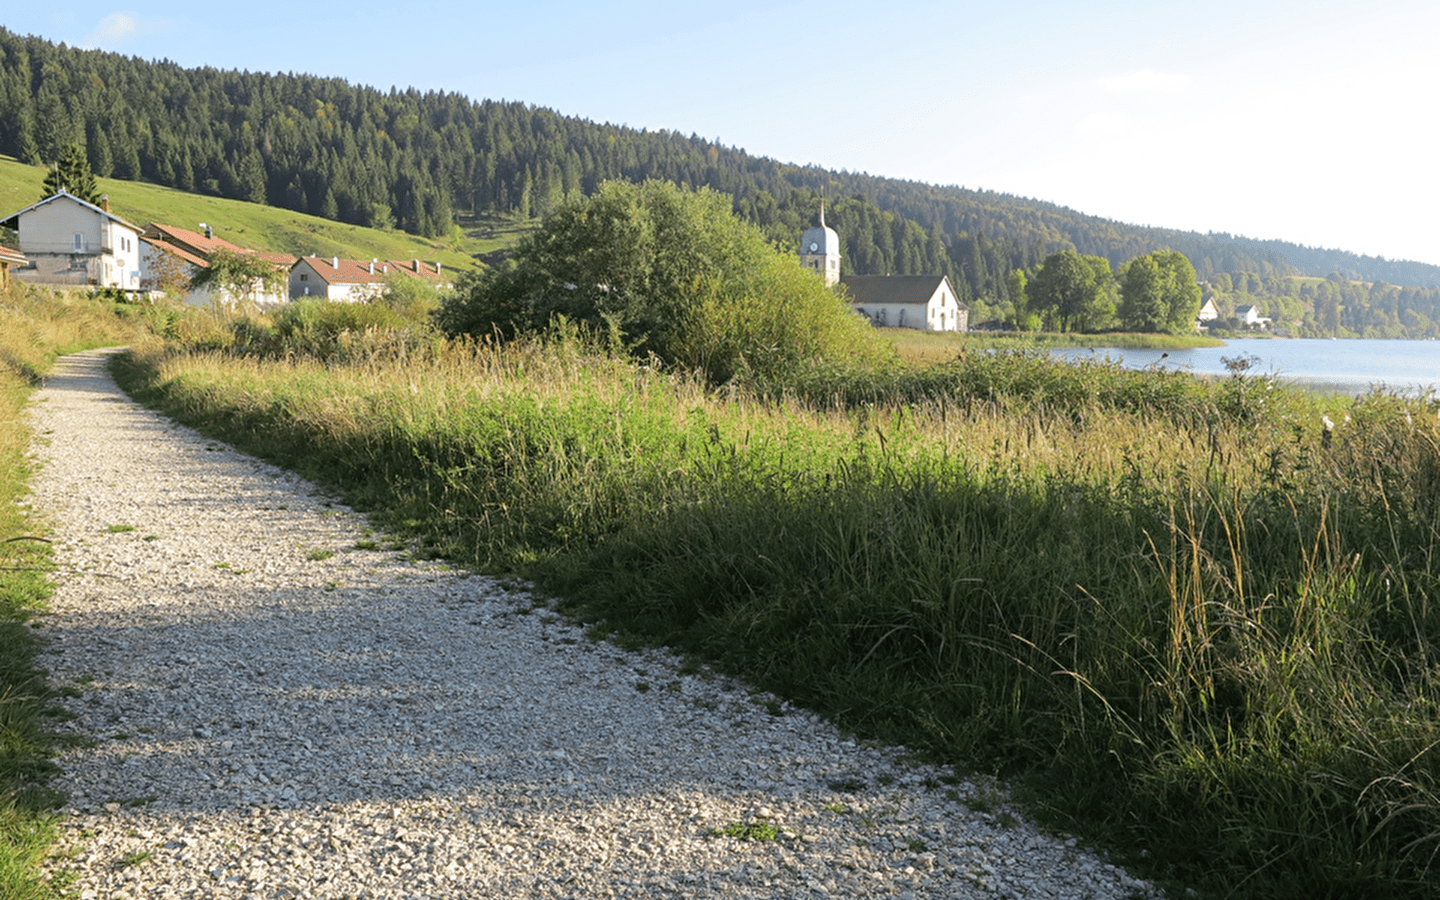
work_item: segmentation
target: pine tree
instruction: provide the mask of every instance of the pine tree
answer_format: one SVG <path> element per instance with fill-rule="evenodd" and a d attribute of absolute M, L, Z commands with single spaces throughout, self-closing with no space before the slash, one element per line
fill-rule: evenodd
<path fill-rule="evenodd" d="M 45 199 L 63 190 L 87 203 L 98 204 L 100 197 L 99 190 L 84 149 L 77 144 L 72 143 L 62 146 L 55 162 L 44 180 L 41 199 Z"/>

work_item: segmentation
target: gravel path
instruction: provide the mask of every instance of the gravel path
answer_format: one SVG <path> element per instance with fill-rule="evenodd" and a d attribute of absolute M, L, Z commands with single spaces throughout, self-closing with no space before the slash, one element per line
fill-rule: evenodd
<path fill-rule="evenodd" d="M 45 632 L 53 639 L 42 661 L 57 684 L 76 687 L 66 728 L 87 740 L 61 757 L 65 859 L 52 866 L 73 874 L 72 895 L 84 898 L 975 897 L 1117 898 L 1152 895 L 1152 889 L 1067 840 L 1043 835 L 1010 810 L 998 784 L 954 778 L 842 737 L 831 725 L 722 678 L 679 674 L 677 660 L 659 652 L 631 653 L 589 638 L 520 591 L 383 549 L 362 518 L 296 477 L 198 435 L 130 402 L 107 377 L 103 351 L 64 358 L 32 408 L 41 460 L 33 503 L 53 520 L 61 570 Z"/>

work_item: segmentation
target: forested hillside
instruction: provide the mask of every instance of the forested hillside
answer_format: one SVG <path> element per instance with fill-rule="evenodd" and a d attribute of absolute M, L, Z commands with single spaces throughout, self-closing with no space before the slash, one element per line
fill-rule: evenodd
<path fill-rule="evenodd" d="M 1222 273 L 1254 275 L 1263 282 L 1293 274 L 1440 287 L 1440 267 L 1266 241 L 1130 226 L 1015 196 L 789 165 L 693 136 L 599 124 L 516 102 L 473 100 L 455 93 L 379 90 L 312 76 L 192 69 L 105 52 L 80 50 L 0 29 L 0 151 L 35 164 L 52 162 L 66 143 L 83 144 L 96 174 L 263 203 L 360 225 L 398 229 L 429 237 L 450 233 L 457 213 L 545 214 L 567 196 L 592 193 L 604 179 L 667 179 L 690 187 L 708 186 L 733 196 L 736 210 L 778 241 L 792 241 L 815 220 L 824 196 L 827 219 L 845 241 L 842 265 L 847 274 L 948 274 L 963 298 L 1002 308 L 1009 300 L 1006 278 L 1015 269 L 1034 269 L 1048 254 L 1067 249 L 1109 259 L 1114 267 L 1159 248 L 1177 249 L 1192 261 L 1202 281 Z"/>

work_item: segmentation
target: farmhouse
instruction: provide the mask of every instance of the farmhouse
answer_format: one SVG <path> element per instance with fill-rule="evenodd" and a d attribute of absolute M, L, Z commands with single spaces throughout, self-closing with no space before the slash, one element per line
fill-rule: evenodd
<path fill-rule="evenodd" d="M 1206 297 L 1197 315 L 1197 328 L 1203 328 L 1205 323 L 1214 321 L 1219 318 L 1219 311 L 1214 301 L 1213 297 Z"/>
<path fill-rule="evenodd" d="M 252 304 L 261 309 L 277 306 L 287 301 L 285 286 L 270 290 L 257 283 L 245 297 L 235 299 L 222 290 L 218 295 L 208 288 L 190 289 L 187 284 L 197 272 L 207 267 L 212 256 L 221 251 L 252 256 L 267 261 L 278 270 L 287 271 L 296 259 L 291 255 L 253 251 L 214 236 L 214 229 L 202 223 L 203 233 L 152 222 L 142 230 L 141 287 L 145 290 L 176 288 L 185 290 L 184 302 L 198 306 Z"/>
<path fill-rule="evenodd" d="M 140 229 L 109 212 L 107 197 L 97 206 L 62 191 L 0 220 L 0 224 L 19 231 L 19 250 L 29 261 L 13 270 L 19 280 L 40 284 L 89 286 L 130 291 L 140 288 Z"/>
<path fill-rule="evenodd" d="M 290 270 L 289 295 L 292 300 L 310 296 L 340 302 L 362 302 L 377 296 L 385 290 L 387 280 L 395 274 L 418 278 L 438 289 L 451 287 L 444 274 L 440 263 L 424 263 L 417 259 L 406 261 L 358 260 L 310 256 L 300 258 Z"/>

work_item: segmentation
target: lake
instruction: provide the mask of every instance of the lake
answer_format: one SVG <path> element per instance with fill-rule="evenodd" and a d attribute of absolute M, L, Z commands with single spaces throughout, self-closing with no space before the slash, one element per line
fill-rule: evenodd
<path fill-rule="evenodd" d="M 1204 375 L 1225 375 L 1229 373 L 1221 358 L 1257 357 L 1250 374 L 1276 374 L 1280 379 L 1320 390 L 1359 395 L 1378 384 L 1406 393 L 1424 393 L 1440 384 L 1440 341 L 1335 339 L 1286 339 L 1244 338 L 1228 340 L 1225 347 L 1161 350 L 1118 349 L 1100 346 L 1090 349 L 1062 349 L 1051 353 L 1065 359 L 1109 358 L 1131 368 L 1144 368 L 1154 365 L 1169 369 L 1181 369 Z"/>

